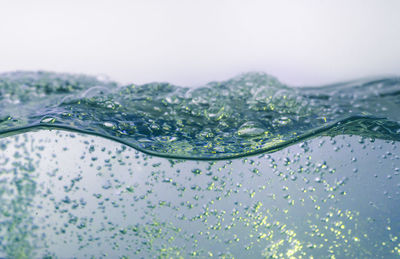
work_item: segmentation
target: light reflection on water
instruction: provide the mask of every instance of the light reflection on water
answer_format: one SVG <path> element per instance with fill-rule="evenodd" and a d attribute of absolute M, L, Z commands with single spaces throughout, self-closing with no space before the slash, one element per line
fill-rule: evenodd
<path fill-rule="evenodd" d="M 103 138 L 59 131 L 40 131 L 1 139 L 0 208 L 1 257 L 24 258 L 51 256 L 62 258 L 87 258 L 91 256 L 98 258 L 200 257 L 273 258 L 289 257 L 342 258 L 394 258 L 400 255 L 400 229 L 398 204 L 400 199 L 400 174 L 399 142 L 375 141 L 348 136 L 322 137 L 271 154 L 219 162 L 171 160 L 144 155 L 130 148 Z"/>

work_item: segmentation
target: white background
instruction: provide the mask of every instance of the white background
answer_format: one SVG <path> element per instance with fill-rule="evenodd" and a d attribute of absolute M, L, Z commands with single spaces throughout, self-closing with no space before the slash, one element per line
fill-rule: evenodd
<path fill-rule="evenodd" d="M 263 71 L 276 76 L 284 82 L 293 85 L 315 85 L 367 76 L 400 74 L 400 1 L 392 0 L 318 0 L 313 1 L 297 0 L 262 1 L 250 0 L 237 1 L 209 0 L 194 1 L 186 0 L 152 0 L 134 1 L 114 0 L 110 1 L 90 0 L 49 1 L 39 0 L 34 1 L 0 0 L 0 72 L 19 70 L 45 70 L 62 72 L 85 73 L 95 75 L 104 74 L 122 83 L 145 83 L 151 81 L 168 81 L 179 85 L 196 86 L 214 80 L 223 80 L 242 72 L 251 71 Z"/>

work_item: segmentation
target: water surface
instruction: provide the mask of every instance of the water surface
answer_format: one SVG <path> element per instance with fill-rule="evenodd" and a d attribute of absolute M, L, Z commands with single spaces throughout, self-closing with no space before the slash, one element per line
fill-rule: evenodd
<path fill-rule="evenodd" d="M 342 134 L 355 134 L 361 136 L 399 141 L 400 131 L 400 78 L 384 78 L 369 80 L 360 80 L 321 87 L 292 88 L 281 83 L 274 77 L 261 73 L 247 73 L 223 82 L 212 82 L 204 86 L 195 88 L 180 87 L 165 83 L 119 86 L 114 82 L 101 81 L 93 77 L 42 72 L 18 72 L 0 75 L 0 135 L 8 135 L 37 128 L 58 128 L 72 130 L 97 135 L 121 142 L 145 153 L 171 158 L 200 159 L 208 160 L 233 158 L 274 151 L 294 143 L 317 136 L 334 136 Z"/>
<path fill-rule="evenodd" d="M 400 209 L 400 185 L 399 128 L 400 82 L 398 78 L 367 79 L 321 87 L 290 88 L 267 74 L 248 73 L 223 82 L 212 82 L 203 87 L 187 88 L 164 83 L 122 86 L 116 83 L 82 75 L 59 74 L 44 72 L 17 72 L 0 75 L 0 232 L 0 257 L 13 258 L 243 258 L 398 258 L 400 254 Z"/>

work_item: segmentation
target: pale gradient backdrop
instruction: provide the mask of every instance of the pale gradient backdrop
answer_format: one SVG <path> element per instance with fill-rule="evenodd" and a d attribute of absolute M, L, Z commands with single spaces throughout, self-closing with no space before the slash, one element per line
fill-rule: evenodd
<path fill-rule="evenodd" d="M 203 0 L 199 1 L 181 0 L 152 0 L 134 1 L 114 0 L 110 1 L 90 0 L 49 1 L 43 0 L 1 0 L 0 5 L 0 72 L 19 70 L 47 70 L 61 72 L 85 73 L 95 75 L 103 74 L 122 83 L 134 82 L 167 81 L 181 85 L 194 86 L 203 84 L 211 80 L 223 80 L 239 73 L 253 70 L 267 72 L 276 76 L 286 83 L 294 85 L 315 85 L 367 76 L 400 74 L 400 1 L 393 0 L 321 0 L 317 1 L 295 0 L 264 1 L 248 0 L 244 1 Z"/>

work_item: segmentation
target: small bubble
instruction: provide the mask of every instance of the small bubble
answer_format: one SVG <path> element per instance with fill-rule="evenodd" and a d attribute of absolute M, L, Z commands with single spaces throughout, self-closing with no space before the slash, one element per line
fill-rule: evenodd
<path fill-rule="evenodd" d="M 199 169 L 193 169 L 192 172 L 193 174 L 198 175 L 202 174 L 202 171 Z"/>
<path fill-rule="evenodd" d="M 55 118 L 51 117 L 46 117 L 48 118 L 43 118 L 41 121 L 41 123 L 53 123 L 57 120 Z"/>
<path fill-rule="evenodd" d="M 266 132 L 259 123 L 253 122 L 247 122 L 241 125 L 237 132 L 237 133 L 240 137 L 247 138 L 259 136 L 265 133 Z"/>
<path fill-rule="evenodd" d="M 134 192 L 134 188 L 130 186 L 129 186 L 125 188 L 127 189 L 126 190 L 131 193 Z"/>
<path fill-rule="evenodd" d="M 110 122 L 104 122 L 103 125 L 104 126 L 108 128 L 115 128 L 115 127 L 114 123 Z"/>

